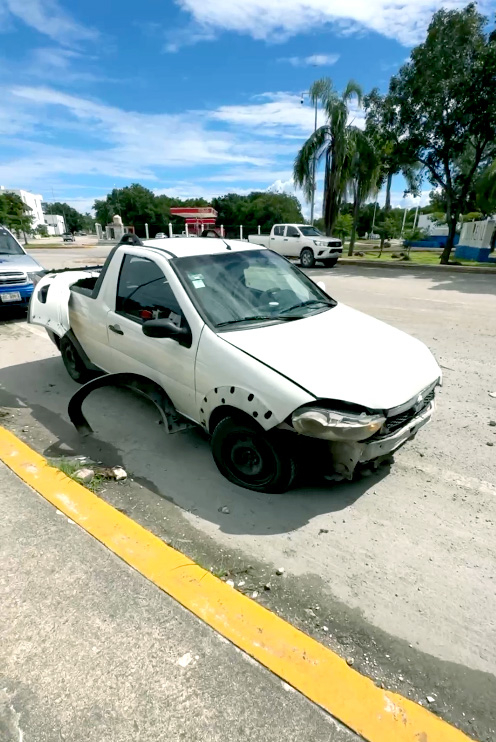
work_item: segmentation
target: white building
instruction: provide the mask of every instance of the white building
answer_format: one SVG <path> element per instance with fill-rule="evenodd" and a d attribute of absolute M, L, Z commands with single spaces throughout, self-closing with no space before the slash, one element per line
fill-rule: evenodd
<path fill-rule="evenodd" d="M 66 232 L 65 221 L 63 216 L 55 214 L 46 214 L 44 215 L 46 226 L 47 224 L 47 230 L 50 235 L 62 235 Z"/>
<path fill-rule="evenodd" d="M 436 225 L 434 218 L 433 220 L 431 214 L 419 214 L 417 225 L 418 228 L 426 232 L 430 236 L 446 236 L 450 233 L 447 225 Z"/>
<path fill-rule="evenodd" d="M 40 225 L 45 225 L 45 218 L 41 204 L 43 200 L 41 195 L 32 193 L 21 189 L 17 189 L 5 188 L 4 186 L 0 186 L 0 191 L 6 191 L 18 195 L 21 199 L 31 210 L 28 214 L 33 217 L 32 226 L 33 230 Z"/>

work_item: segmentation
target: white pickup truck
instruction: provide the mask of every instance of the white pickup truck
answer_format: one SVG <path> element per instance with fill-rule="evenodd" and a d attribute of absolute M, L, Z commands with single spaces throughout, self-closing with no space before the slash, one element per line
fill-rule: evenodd
<path fill-rule="evenodd" d="M 47 274 L 37 284 L 30 303 L 29 322 L 45 327 L 60 351 L 69 375 L 84 384 L 69 402 L 69 416 L 80 432 L 91 432 L 80 405 L 94 388 L 118 383 L 148 396 L 159 408 L 169 433 L 195 423 L 211 435 L 213 457 L 220 471 L 235 484 L 261 492 L 279 492 L 291 487 L 300 463 L 311 472 L 320 471 L 334 478 L 351 478 L 359 465 L 376 466 L 409 440 L 430 420 L 434 407 L 434 396 L 442 371 L 425 345 L 401 331 L 337 302 L 292 263 L 270 250 L 242 241 L 197 238 L 141 240 L 134 235 L 125 235 L 122 242 L 111 250 L 104 267 Z"/>
<path fill-rule="evenodd" d="M 324 236 L 315 226 L 298 224 L 277 224 L 272 227 L 270 235 L 249 235 L 248 241 L 268 248 L 286 257 L 298 257 L 302 266 L 309 269 L 314 266 L 316 261 L 320 261 L 327 267 L 333 267 L 342 255 L 342 241 L 337 238 Z"/>

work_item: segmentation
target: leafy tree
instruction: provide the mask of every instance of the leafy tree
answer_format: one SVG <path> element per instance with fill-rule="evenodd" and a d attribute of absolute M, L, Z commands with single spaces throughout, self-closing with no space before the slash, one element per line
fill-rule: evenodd
<path fill-rule="evenodd" d="M 391 81 L 389 94 L 398 112 L 400 137 L 407 154 L 420 162 L 433 186 L 441 188 L 446 201 L 446 214 L 449 234 L 441 259 L 441 263 L 448 264 L 460 215 L 466 207 L 467 199 L 475 184 L 478 171 L 496 157 L 496 33 L 486 33 L 488 21 L 472 3 L 462 10 L 441 10 L 435 13 L 429 27 L 426 40 L 412 51 L 410 60 Z"/>
<path fill-rule="evenodd" d="M 493 215 L 496 211 L 496 159 L 482 171 L 477 179 L 475 186 L 476 196 L 475 201 L 478 208 L 486 215 Z"/>
<path fill-rule="evenodd" d="M 217 222 L 224 225 L 228 234 L 232 233 L 235 237 L 240 224 L 245 227 L 245 234 L 256 231 L 259 224 L 262 232 L 268 232 L 275 223 L 300 223 L 304 222 L 299 202 L 295 196 L 284 193 L 262 192 L 253 192 L 247 195 L 232 194 L 212 199 L 212 205 L 218 212 Z"/>
<path fill-rule="evenodd" d="M 323 160 L 325 164 L 324 175 L 324 190 L 323 213 L 326 234 L 332 234 L 346 188 L 353 147 L 353 137 L 356 127 L 348 123 L 350 104 L 354 98 L 361 105 L 363 91 L 355 81 L 349 81 L 341 96 L 333 87 L 332 81 L 328 78 L 322 78 L 314 83 L 310 89 L 310 97 L 313 103 L 321 104 L 326 117 L 326 123 L 315 131 L 307 140 L 297 155 L 294 165 L 294 182 L 303 188 L 306 197 L 309 201 L 314 188 L 314 163 L 319 163 Z"/>
<path fill-rule="evenodd" d="M 64 217 L 66 230 L 69 232 L 75 232 L 83 230 L 85 227 L 85 216 L 65 202 L 48 202 L 43 204 L 43 210 L 45 214 L 60 215 Z"/>
<path fill-rule="evenodd" d="M 350 239 L 348 255 L 352 257 L 354 247 L 359 218 L 360 207 L 364 200 L 376 191 L 381 169 L 381 163 L 378 152 L 375 148 L 373 140 L 361 131 L 357 130 L 352 134 L 352 143 L 353 151 L 349 168 L 349 175 L 348 188 L 353 197 L 353 227 Z"/>
<path fill-rule="evenodd" d="M 5 191 L 0 194 L 0 223 L 18 234 L 22 231 L 26 243 L 26 234 L 32 231 L 33 216 L 31 208 L 24 203 L 19 195 Z"/>
<path fill-rule="evenodd" d="M 45 224 L 41 224 L 36 227 L 36 228 L 35 232 L 41 237 L 48 237 L 49 235 L 47 227 Z"/>
<path fill-rule="evenodd" d="M 366 133 L 373 143 L 381 164 L 381 170 L 378 180 L 378 187 L 386 185 L 386 194 L 384 210 L 384 219 L 388 216 L 391 209 L 391 190 L 393 177 L 402 172 L 408 184 L 408 192 L 417 194 L 419 190 L 421 181 L 420 171 L 416 162 L 416 158 L 403 143 L 401 135 L 399 109 L 392 97 L 388 95 L 382 96 L 376 87 L 364 99 L 364 106 L 366 110 Z M 383 244 L 384 238 L 380 238 Z"/>
<path fill-rule="evenodd" d="M 353 216 L 350 214 L 339 214 L 336 220 L 334 230 L 334 234 L 340 238 L 344 243 L 349 235 L 351 235 L 353 228 Z"/>

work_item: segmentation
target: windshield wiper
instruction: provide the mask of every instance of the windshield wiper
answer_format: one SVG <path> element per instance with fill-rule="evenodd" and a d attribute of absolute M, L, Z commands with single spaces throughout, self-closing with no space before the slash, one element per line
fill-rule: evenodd
<path fill-rule="evenodd" d="M 283 310 L 282 311 L 283 314 L 292 310 L 298 308 L 317 305 L 322 305 L 330 307 L 336 306 L 336 303 L 332 301 L 322 300 L 310 300 L 297 304 Z"/>
<path fill-rule="evenodd" d="M 220 327 L 228 325 L 250 321 L 280 321 L 289 321 L 299 319 L 301 318 L 297 316 L 293 317 L 282 317 L 278 315 L 272 316 L 253 316 L 226 321 L 216 324 L 216 327 Z"/>

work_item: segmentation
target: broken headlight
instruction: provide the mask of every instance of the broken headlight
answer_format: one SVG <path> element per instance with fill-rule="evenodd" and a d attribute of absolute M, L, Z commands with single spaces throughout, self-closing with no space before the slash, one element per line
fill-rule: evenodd
<path fill-rule="evenodd" d="M 298 433 L 308 436 L 333 441 L 362 441 L 374 435 L 384 424 L 385 418 L 379 414 L 341 412 L 315 407 L 297 409 L 292 416 L 292 423 L 294 428 Z"/>

